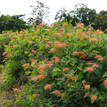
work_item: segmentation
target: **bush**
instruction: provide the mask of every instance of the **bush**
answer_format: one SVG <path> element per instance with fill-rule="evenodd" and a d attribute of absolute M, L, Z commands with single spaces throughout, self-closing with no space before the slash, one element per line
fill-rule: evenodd
<path fill-rule="evenodd" d="M 56 23 L 49 27 L 49 26 L 42 24 L 38 25 L 36 29 L 35 28 L 31 28 L 28 30 L 23 31 L 11 37 L 11 41 L 9 43 L 5 48 L 6 55 L 4 60 L 6 60 L 3 71 L 4 71 L 7 83 L 6 86 L 11 86 L 8 88 L 13 88 L 14 91 L 18 93 L 16 101 L 17 104 L 23 107 L 34 107 L 32 106 L 41 107 L 51 107 L 49 106 L 56 107 L 84 107 L 94 107 L 98 106 L 105 107 L 107 106 L 107 66 L 106 68 L 107 61 L 107 57 L 106 53 L 107 47 L 107 40 L 106 36 L 102 31 L 98 30 L 96 31 L 91 28 L 84 28 L 84 24 L 78 24 L 74 27 L 65 23 L 61 24 L 62 23 Z M 17 88 L 17 81 L 20 81 L 19 84 L 23 84 L 23 87 Z"/>

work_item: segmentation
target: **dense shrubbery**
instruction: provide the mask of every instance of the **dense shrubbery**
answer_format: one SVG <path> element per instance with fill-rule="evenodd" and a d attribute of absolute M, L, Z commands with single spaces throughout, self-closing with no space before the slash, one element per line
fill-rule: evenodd
<path fill-rule="evenodd" d="M 38 28 L 32 28 L 28 30 L 22 31 L 18 34 L 17 32 L 13 33 L 2 34 L 3 39 L 0 38 L 1 43 L 0 46 L 3 51 L 1 51 L 0 56 L 3 57 L 4 65 L 2 71 L 5 76 L 5 82 L 2 84 L 8 89 L 14 88 L 12 89 L 17 92 L 17 96 L 16 103 L 23 107 L 35 107 L 33 106 L 40 107 L 80 107 L 97 107 L 95 106 L 106 107 L 107 105 L 107 66 L 106 68 L 107 60 L 107 37 L 103 32 L 99 30 L 95 31 L 91 28 L 84 28 L 84 24 L 78 24 L 74 27 L 65 23 L 61 24 L 62 23 L 56 23 L 49 27 L 49 26 L 41 24 L 36 27 Z M 23 87 L 18 88 L 19 85 L 23 85 Z"/>

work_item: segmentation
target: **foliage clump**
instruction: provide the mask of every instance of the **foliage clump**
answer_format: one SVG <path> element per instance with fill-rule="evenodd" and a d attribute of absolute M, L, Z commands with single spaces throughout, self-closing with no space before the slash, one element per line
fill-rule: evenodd
<path fill-rule="evenodd" d="M 18 95 L 17 96 L 16 103 L 24 107 L 30 107 L 37 106 L 44 107 L 44 106 L 48 107 L 52 106 L 53 107 L 90 107 L 94 107 L 98 106 L 105 107 L 107 106 L 107 66 L 106 68 L 107 60 L 107 56 L 106 52 L 107 48 L 107 38 L 105 34 L 100 30 L 96 30 L 96 31 L 91 28 L 85 27 L 82 23 L 78 24 L 74 27 L 70 24 L 65 23 L 55 23 L 50 26 L 45 25 L 41 24 L 36 27 L 25 30 L 18 33 L 17 32 L 8 34 L 8 35 L 12 35 L 9 39 L 9 43 L 4 46 L 4 52 L 0 53 L 4 56 L 4 67 L 2 70 L 4 73 L 6 78 L 5 79 L 6 86 L 13 89 Z M 17 86 L 22 84 L 24 86 L 19 88 Z"/>

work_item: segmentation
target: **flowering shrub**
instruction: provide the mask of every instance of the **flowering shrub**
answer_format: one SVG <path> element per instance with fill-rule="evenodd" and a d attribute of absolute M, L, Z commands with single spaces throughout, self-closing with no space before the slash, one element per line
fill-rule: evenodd
<path fill-rule="evenodd" d="M 7 85 L 14 89 L 14 91 L 18 93 L 16 103 L 24 107 L 31 107 L 36 106 L 45 107 L 43 106 L 50 107 L 81 107 L 90 106 L 94 107 L 97 106 L 106 107 L 107 105 L 107 65 L 106 67 L 107 61 L 107 56 L 106 52 L 107 48 L 107 39 L 104 33 L 100 30 L 95 31 L 91 28 L 85 28 L 83 24 L 78 24 L 74 27 L 65 23 L 63 24 L 59 23 L 55 23 L 55 24 L 51 26 L 43 25 L 38 25 L 37 28 L 31 28 L 28 30 L 22 31 L 12 36 L 10 42 L 6 46 L 4 50 L 3 54 L 5 54 L 5 59 L 6 61 L 3 70 L 6 76 L 6 81 Z M 21 85 L 23 82 L 24 86 L 17 89 L 15 86 L 18 81 Z"/>

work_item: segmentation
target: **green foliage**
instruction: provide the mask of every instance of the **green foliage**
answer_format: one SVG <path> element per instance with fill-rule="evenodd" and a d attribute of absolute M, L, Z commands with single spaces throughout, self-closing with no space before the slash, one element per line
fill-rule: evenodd
<path fill-rule="evenodd" d="M 93 26 L 95 29 L 100 29 L 106 32 L 107 26 L 107 11 L 100 11 L 99 14 L 97 14 L 94 21 Z"/>
<path fill-rule="evenodd" d="M 27 27 L 26 23 L 21 17 L 24 15 L 18 15 L 10 16 L 6 15 L 8 16 L 3 15 L 1 16 L 0 17 L 0 34 L 2 31 L 6 31 L 10 30 L 15 31 L 19 31 L 23 29 L 26 29 Z"/>
<path fill-rule="evenodd" d="M 6 52 L 4 59 L 5 61 L 4 66 L 2 70 L 5 76 L 5 85 L 8 89 L 12 89 L 17 93 L 17 97 L 16 102 L 19 106 L 26 107 L 48 107 L 52 106 L 57 107 L 84 107 L 88 106 L 91 107 L 102 106 L 106 106 L 107 96 L 107 66 L 106 68 L 107 60 L 107 37 L 102 31 L 98 30 L 93 30 L 92 28 L 86 27 L 82 24 L 78 24 L 74 27 L 70 24 L 57 22 L 49 26 L 41 24 L 36 27 L 37 28 L 33 27 L 28 30 L 21 31 L 20 33 L 14 32 L 16 33 L 9 33 L 10 37 L 9 42 L 4 48 L 4 52 Z M 19 85 L 24 85 L 20 88 Z"/>
<path fill-rule="evenodd" d="M 86 5 L 82 4 L 77 4 L 73 10 L 70 10 L 68 13 L 66 9 L 61 9 L 56 13 L 55 20 L 57 20 L 62 21 L 60 22 L 67 21 L 69 23 L 71 23 L 74 27 L 76 24 L 77 23 L 82 23 L 86 26 L 90 26 L 91 25 L 95 30 L 99 29 L 105 32 L 107 31 L 105 31 L 107 28 L 107 11 L 101 11 L 98 13 L 96 13 L 96 10 L 88 8 Z"/>

